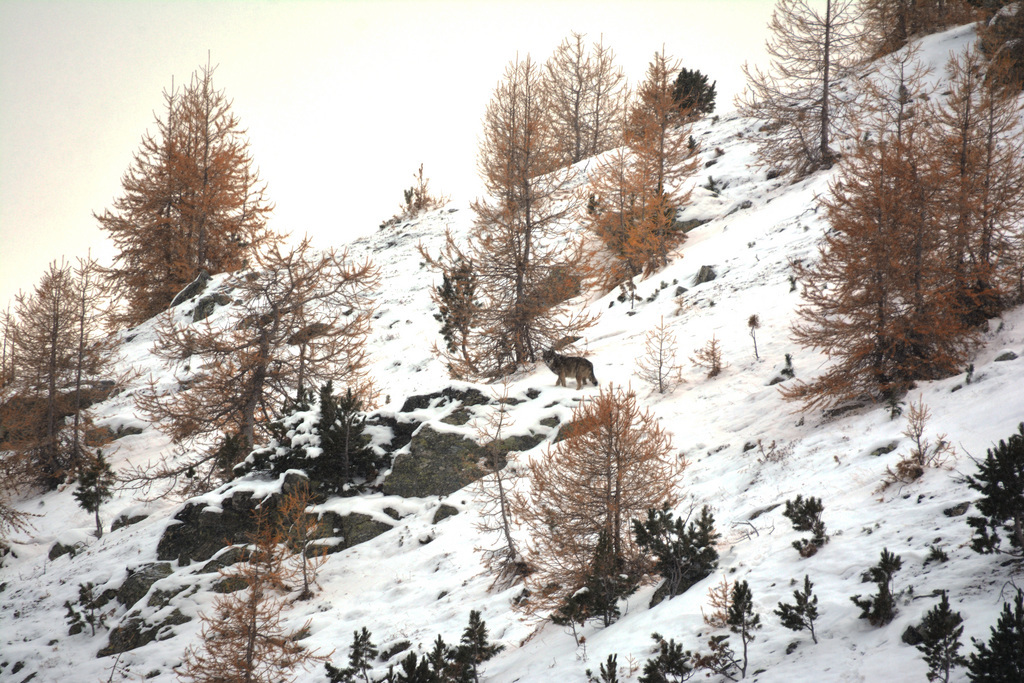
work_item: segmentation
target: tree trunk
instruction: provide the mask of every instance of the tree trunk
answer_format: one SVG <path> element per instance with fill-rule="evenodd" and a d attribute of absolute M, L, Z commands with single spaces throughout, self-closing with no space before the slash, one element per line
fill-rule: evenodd
<path fill-rule="evenodd" d="M 832 156 L 829 146 L 829 129 L 830 117 L 829 106 L 831 57 L 830 52 L 831 46 L 832 16 L 831 11 L 832 5 L 831 0 L 827 0 L 826 13 L 823 58 L 823 80 L 822 91 L 820 145 L 819 155 L 824 168 L 830 168 L 832 164 Z"/>

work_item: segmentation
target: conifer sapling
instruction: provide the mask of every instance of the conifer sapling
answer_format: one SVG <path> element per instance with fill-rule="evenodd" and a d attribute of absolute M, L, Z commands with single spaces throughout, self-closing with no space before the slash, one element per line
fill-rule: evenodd
<path fill-rule="evenodd" d="M 379 655 L 379 650 L 371 640 L 371 635 L 364 625 L 360 631 L 353 631 L 353 640 L 349 655 L 349 666 L 343 669 L 339 669 L 326 662 L 325 667 L 329 683 L 353 683 L 359 679 L 366 683 L 371 683 L 368 672 L 370 668 L 370 663 Z"/>
<path fill-rule="evenodd" d="M 503 650 L 505 646 L 489 642 L 486 624 L 481 618 L 480 612 L 476 610 L 471 610 L 468 624 L 462 635 L 460 644 L 456 649 L 454 659 L 457 664 L 470 675 L 468 680 L 479 683 L 479 666 L 490 659 Z"/>
<path fill-rule="evenodd" d="M 812 592 L 813 584 L 809 581 L 809 576 L 805 575 L 803 590 L 796 589 L 793 593 L 795 600 L 795 604 L 789 604 L 781 602 L 775 612 L 780 618 L 783 626 L 794 631 L 809 630 L 813 643 L 818 644 L 814 628 L 814 622 L 818 616 L 817 604 L 819 599 Z"/>
<path fill-rule="evenodd" d="M 797 549 L 801 556 L 806 558 L 812 556 L 829 540 L 824 523 L 821 518 L 823 510 L 821 498 L 809 497 L 805 500 L 802 494 L 798 494 L 795 500 L 786 500 L 785 509 L 783 515 L 790 519 L 796 531 L 810 531 L 813 537 L 793 542 L 793 547 Z"/>
<path fill-rule="evenodd" d="M 753 342 L 755 354 L 755 359 L 759 361 L 759 357 L 756 338 L 756 330 L 760 328 L 760 322 L 758 314 L 754 314 L 749 317 L 747 322 Z"/>
<path fill-rule="evenodd" d="M 1018 589 L 1015 596 L 1012 611 L 1009 603 L 1004 603 L 1002 611 L 995 627 L 991 628 L 991 635 L 987 644 L 972 638 L 977 651 L 970 655 L 968 665 L 968 677 L 975 683 L 1018 683 L 1024 679 L 1024 592 Z"/>
<path fill-rule="evenodd" d="M 891 622 L 896 614 L 895 597 L 893 591 L 893 575 L 903 566 L 900 556 L 890 553 L 887 549 L 883 549 L 879 563 L 868 570 L 867 575 L 870 580 L 875 582 L 878 588 L 878 594 L 865 599 L 858 595 L 850 598 L 862 611 L 860 618 L 868 619 L 873 626 L 882 626 Z"/>
<path fill-rule="evenodd" d="M 986 458 L 978 464 L 979 471 L 976 475 L 967 477 L 968 486 L 983 495 L 975 504 L 982 516 L 968 517 L 968 524 L 976 531 L 970 546 L 979 553 L 1005 552 L 1017 556 L 1024 556 L 1024 422 L 1018 426 L 1018 434 L 1011 435 L 1006 441 L 1001 440 L 996 447 L 987 451 Z M 1001 550 L 1001 533 L 1008 537 L 1010 550 Z"/>
<path fill-rule="evenodd" d="M 658 645 L 658 655 L 645 663 L 639 683 L 682 683 L 693 677 L 698 671 L 691 652 L 682 648 L 681 644 L 677 644 L 674 639 L 667 641 L 658 633 L 653 633 L 652 637 Z"/>
<path fill-rule="evenodd" d="M 587 669 L 585 673 L 589 683 L 619 683 L 617 672 L 618 667 L 616 654 L 609 654 L 605 662 L 600 664 L 599 669 L 599 677 L 595 677 L 591 670 Z"/>
<path fill-rule="evenodd" d="M 951 670 L 955 667 L 964 665 L 968 660 L 958 653 L 962 645 L 960 639 L 963 632 L 962 619 L 960 614 L 951 610 L 946 592 L 942 591 L 940 603 L 932 608 L 925 616 L 919 629 L 923 640 L 916 646 L 922 653 L 929 668 L 927 676 L 928 680 L 949 683 Z"/>
<path fill-rule="evenodd" d="M 699 517 L 686 525 L 687 519 L 675 518 L 667 503 L 660 510 L 649 509 L 646 522 L 633 521 L 633 530 L 637 545 L 655 555 L 655 569 L 665 580 L 666 597 L 671 598 L 684 592 L 692 585 L 710 575 L 718 565 L 718 553 L 714 546 L 720 537 L 714 528 L 714 519 L 708 506 L 703 506 Z"/>
<path fill-rule="evenodd" d="M 753 609 L 752 593 L 746 581 L 739 581 L 734 586 L 731 605 L 728 614 L 727 622 L 732 632 L 740 635 L 742 646 L 742 661 L 740 665 L 740 678 L 745 677 L 748 664 L 748 644 L 754 640 L 753 631 L 761 628 L 760 617 Z"/>
<path fill-rule="evenodd" d="M 101 505 L 112 497 L 112 488 L 115 481 L 115 477 L 102 452 L 98 451 L 95 457 L 89 459 L 81 471 L 78 478 L 78 489 L 73 494 L 81 507 L 88 512 L 94 513 L 96 526 L 96 538 L 102 537 L 103 531 L 99 513 Z"/>

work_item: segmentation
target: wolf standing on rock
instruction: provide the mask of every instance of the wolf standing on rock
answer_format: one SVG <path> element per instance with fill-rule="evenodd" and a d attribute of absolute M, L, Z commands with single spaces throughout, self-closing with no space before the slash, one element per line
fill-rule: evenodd
<path fill-rule="evenodd" d="M 544 362 L 549 369 L 558 375 L 557 385 L 566 387 L 566 376 L 575 376 L 578 391 L 584 386 L 588 380 L 597 386 L 598 382 L 594 373 L 593 364 L 585 358 L 574 356 L 565 356 L 557 353 L 552 349 L 546 349 L 542 356 Z"/>

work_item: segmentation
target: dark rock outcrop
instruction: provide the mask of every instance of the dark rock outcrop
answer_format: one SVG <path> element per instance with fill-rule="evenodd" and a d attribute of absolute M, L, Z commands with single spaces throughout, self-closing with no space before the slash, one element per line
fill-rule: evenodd
<path fill-rule="evenodd" d="M 117 590 L 116 597 L 119 602 L 126 607 L 132 607 L 146 595 L 154 583 L 171 575 L 173 570 L 169 562 L 160 562 L 144 565 L 134 570 L 130 570 L 127 578 Z"/>
<path fill-rule="evenodd" d="M 390 524 L 377 520 L 365 514 L 355 513 L 343 516 L 333 512 L 325 512 L 321 517 L 321 522 L 324 527 L 331 530 L 329 535 L 340 538 L 341 542 L 329 547 L 328 553 L 338 552 L 367 541 L 394 528 Z"/>
<path fill-rule="evenodd" d="M 707 265 L 702 265 L 694 279 L 694 285 L 699 285 L 703 283 L 712 281 L 716 279 L 717 274 L 713 266 Z"/>
<path fill-rule="evenodd" d="M 140 515 L 124 515 L 122 514 L 115 519 L 111 524 L 111 530 L 112 532 L 122 528 L 136 524 L 146 519 L 149 516 L 144 514 Z"/>
<path fill-rule="evenodd" d="M 393 464 L 391 473 L 384 482 L 383 490 L 385 494 L 412 497 L 443 496 L 454 492 L 483 477 L 487 473 L 478 463 L 486 454 L 485 450 L 474 441 L 456 433 L 439 432 L 425 424 L 412 439 L 409 453 L 398 455 Z"/>
<path fill-rule="evenodd" d="M 453 387 L 447 387 L 441 391 L 423 395 L 411 396 L 404 402 L 400 412 L 406 413 L 427 408 L 439 397 L 447 400 L 441 404 L 454 401 L 459 402 L 463 408 L 470 406 L 489 404 L 491 400 L 478 390 L 472 387 L 465 389 L 460 389 Z"/>
<path fill-rule="evenodd" d="M 209 317 L 217 307 L 226 305 L 232 301 L 228 295 L 221 292 L 215 292 L 201 298 L 196 305 L 192 313 L 192 318 L 193 322 L 199 322 Z"/>
<path fill-rule="evenodd" d="M 162 619 L 152 624 L 137 615 L 127 617 L 110 632 L 107 646 L 98 651 L 97 657 L 104 657 L 136 649 L 156 640 L 162 640 L 173 636 L 172 626 L 185 623 L 192 620 L 176 609 Z"/>
<path fill-rule="evenodd" d="M 172 308 L 202 293 L 205 289 L 207 284 L 211 278 L 210 274 L 205 270 L 201 270 L 196 279 L 189 284 L 174 297 L 169 307 Z"/>
<path fill-rule="evenodd" d="M 252 492 L 240 491 L 223 499 L 218 510 L 203 503 L 188 503 L 173 517 L 178 524 L 173 524 L 165 530 L 157 546 L 157 559 L 161 561 L 177 561 L 183 566 L 195 561 L 208 560 L 225 546 L 243 542 L 251 530 L 252 513 L 259 501 L 252 500 Z"/>

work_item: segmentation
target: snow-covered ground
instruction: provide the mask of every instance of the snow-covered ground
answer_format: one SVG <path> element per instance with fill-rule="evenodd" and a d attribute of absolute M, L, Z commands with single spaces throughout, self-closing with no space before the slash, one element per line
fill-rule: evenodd
<path fill-rule="evenodd" d="M 712 219 L 692 232 L 666 269 L 638 285 L 636 305 L 616 301 L 617 292 L 580 303 L 602 317 L 578 346 L 586 351 L 603 386 L 631 384 L 673 436 L 674 446 L 690 461 L 679 486 L 680 509 L 709 504 L 722 537 L 719 570 L 684 594 L 648 609 L 653 585 L 629 597 L 622 618 L 609 628 L 587 625 L 583 647 L 558 626 L 528 619 L 509 606 L 520 588 L 493 593 L 476 548 L 495 543 L 475 528 L 480 504 L 473 486 L 444 499 L 461 513 L 432 525 L 438 498 L 399 501 L 379 494 L 335 503 L 376 516 L 389 506 L 405 515 L 380 537 L 329 557 L 320 575 L 321 592 L 284 613 L 290 627 L 312 620 L 307 644 L 344 666 L 353 631 L 366 626 L 382 650 L 402 639 L 427 649 L 437 634 L 456 643 L 472 609 L 480 610 L 492 637 L 507 648 L 484 667 L 486 681 L 581 681 L 611 653 L 617 653 L 621 680 L 631 680 L 654 650 L 650 634 L 655 631 L 693 651 L 704 650 L 711 631 L 702 620 L 708 590 L 724 576 L 748 581 L 763 625 L 750 647 L 750 681 L 924 681 L 927 668 L 916 649 L 901 642 L 903 632 L 937 602 L 936 591 L 944 590 L 965 620 L 965 649 L 971 637 L 986 639 L 1019 568 L 970 550 L 966 515 L 948 516 L 944 511 L 978 496 L 960 480 L 993 443 L 1010 435 L 1024 416 L 1024 308 L 993 321 L 976 356 L 970 384 L 964 375 L 920 384 L 908 398 L 923 401 L 931 412 L 926 437 L 946 434 L 958 453 L 948 469 L 929 470 L 916 483 L 877 492 L 885 470 L 910 450 L 903 419 L 891 420 L 883 406 L 867 406 L 828 420 L 817 412 L 801 414 L 769 383 L 789 353 L 798 378 L 811 379 L 828 361 L 790 341 L 789 329 L 801 296 L 791 288 L 789 261 L 814 258 L 825 225 L 815 211 L 815 196 L 825 192 L 830 175 L 824 172 L 794 185 L 753 168 L 752 123 L 729 114 L 696 126 L 705 161 L 716 160 L 695 179 L 694 202 L 682 218 Z M 0 572 L 0 681 L 176 680 L 173 668 L 199 633 L 199 613 L 210 611 L 215 594 L 205 590 L 177 597 L 173 605 L 192 620 L 168 629 L 159 640 L 117 657 L 96 658 L 107 634 L 67 636 L 63 604 L 77 599 L 79 583 L 92 582 L 101 590 L 120 585 L 130 570 L 156 560 L 156 542 L 180 504 L 163 500 L 147 504 L 123 491 L 101 509 L 106 524 L 120 515 L 148 514 L 145 520 L 94 539 L 92 515 L 79 509 L 69 489 L 21 499 L 20 508 L 36 514 L 33 532 L 17 536 Z M 450 206 L 348 244 L 353 257 L 369 256 L 383 271 L 372 338 L 373 374 L 392 411 L 408 396 L 439 390 L 449 382 L 430 350 L 438 329 L 428 291 L 439 279 L 422 262 L 417 243 L 437 251 L 446 227 L 465 235 L 474 216 L 467 206 Z M 684 382 L 668 396 L 654 393 L 634 375 L 646 333 L 663 319 L 677 338 Z M 900 610 L 891 624 L 877 629 L 861 619 L 849 596 L 875 592 L 860 577 L 885 548 L 902 556 L 903 568 L 894 576 Z M 782 515 L 782 503 L 798 494 L 821 497 L 831 541 L 812 557 L 802 559 L 790 544 L 801 536 Z M 542 417 L 537 407 L 597 391 L 555 387 L 553 374 L 541 365 L 512 379 L 511 396 L 537 388 L 541 395 L 514 414 L 515 429 L 527 429 Z M 772 612 L 780 600 L 787 601 L 806 573 L 819 599 L 818 645 L 805 634 L 784 629 Z M 143 463 L 170 448 L 165 437 L 148 424 L 141 434 L 122 438 L 112 456 L 114 466 Z M 154 332 L 151 322 L 125 334 L 124 361 L 169 381 L 167 372 L 149 354 Z M 921 54 L 940 74 L 948 53 L 967 44 L 973 34 L 963 27 L 926 39 Z M 720 341 L 726 368 L 712 380 L 687 359 L 713 335 Z M 101 424 L 142 426 L 127 391 L 100 406 Z M 744 445 L 760 441 L 790 452 L 778 462 L 764 462 Z M 84 546 L 74 557 L 46 558 L 55 541 Z M 544 444 L 511 458 L 518 467 L 549 454 Z M 704 264 L 715 267 L 717 279 L 694 287 L 695 274 Z M 184 567 L 155 588 L 198 579 Z M 756 360 L 747 322 L 752 313 L 760 317 Z M 924 564 L 931 545 L 948 552 L 948 562 Z M 325 681 L 322 667 L 298 675 L 298 681 Z M 127 610 L 119 606 L 107 623 L 115 626 Z M 721 189 L 717 195 L 706 188 L 709 174 Z M 894 442 L 898 447 L 883 456 L 872 453 Z M 1021 358 L 996 362 L 1007 349 Z M 679 304 L 675 288 L 687 288 Z"/>

